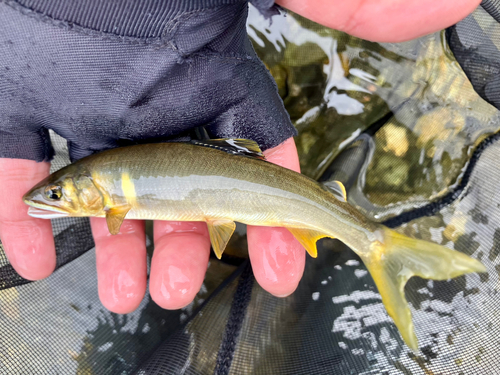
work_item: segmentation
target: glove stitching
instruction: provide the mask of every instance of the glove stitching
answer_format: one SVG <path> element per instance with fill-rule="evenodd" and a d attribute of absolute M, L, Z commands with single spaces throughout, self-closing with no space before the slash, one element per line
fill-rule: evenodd
<path fill-rule="evenodd" d="M 209 8 L 206 8 L 202 10 L 196 10 L 189 12 L 184 13 L 176 17 L 166 25 L 172 23 L 171 29 L 167 26 L 165 31 L 162 36 L 167 36 L 167 33 L 172 35 L 166 40 L 171 41 L 173 48 L 178 51 L 180 59 L 184 59 L 188 56 L 193 54 L 187 53 L 180 48 L 175 41 L 179 30 L 181 25 L 186 22 L 194 18 L 197 18 L 207 10 L 213 12 L 227 6 L 221 6 Z M 230 6 L 234 7 L 238 5 L 238 2 Z"/>
<path fill-rule="evenodd" d="M 252 67 L 257 67 L 260 69 L 264 69 L 267 73 L 268 71 L 260 60 L 249 55 L 240 54 L 236 53 L 214 53 L 210 54 L 204 53 L 205 54 L 198 53 L 194 53 L 189 56 L 185 61 L 189 63 L 195 59 L 202 59 L 210 61 L 217 60 L 234 60 L 251 63 Z"/>
<path fill-rule="evenodd" d="M 177 16 L 175 18 L 168 22 L 163 33 L 161 37 L 178 56 L 180 60 L 184 60 L 187 54 L 180 49 L 175 41 L 175 39 L 182 23 L 187 21 L 193 18 L 198 17 L 202 10 L 196 10 L 190 12 L 184 13 Z M 206 8 L 209 9 L 217 9 L 221 7 L 215 7 L 213 8 Z M 163 39 L 164 37 L 167 39 Z"/>

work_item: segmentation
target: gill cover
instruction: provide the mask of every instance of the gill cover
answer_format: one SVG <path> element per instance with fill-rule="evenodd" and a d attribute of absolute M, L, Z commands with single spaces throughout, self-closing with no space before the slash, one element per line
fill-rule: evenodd
<path fill-rule="evenodd" d="M 90 177 L 85 175 L 81 175 L 73 179 L 74 185 L 77 191 L 76 193 L 78 197 L 82 210 L 90 214 L 97 214 L 103 211 L 104 205 L 104 201 L 101 193 L 95 185 Z"/>

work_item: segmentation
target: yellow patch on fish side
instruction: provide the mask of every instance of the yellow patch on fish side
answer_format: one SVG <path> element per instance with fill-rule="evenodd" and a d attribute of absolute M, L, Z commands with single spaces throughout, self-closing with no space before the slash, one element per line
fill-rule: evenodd
<path fill-rule="evenodd" d="M 62 188 L 63 190 L 65 195 L 69 197 L 75 197 L 76 193 L 74 185 L 68 180 L 64 180 L 62 183 Z"/>
<path fill-rule="evenodd" d="M 136 195 L 135 186 L 128 172 L 123 172 L 121 178 L 121 185 L 123 194 L 129 204 L 129 205 L 134 206 L 136 202 Z"/>

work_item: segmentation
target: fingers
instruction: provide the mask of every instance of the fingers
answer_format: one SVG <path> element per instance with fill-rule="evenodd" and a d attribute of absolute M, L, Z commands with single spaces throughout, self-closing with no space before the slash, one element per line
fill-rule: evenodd
<path fill-rule="evenodd" d="M 352 35 L 365 39 L 380 42 L 398 42 L 413 39 L 443 29 L 456 23 L 472 12 L 479 4 L 481 0 L 357 0 L 353 1 L 347 0 L 276 0 L 280 5 L 316 22 L 328 27 L 344 31 Z"/>
<path fill-rule="evenodd" d="M 50 220 L 32 218 L 27 213 L 29 207 L 22 202 L 22 195 L 49 174 L 50 164 L 45 162 L 39 163 L 30 160 L 12 159 L 0 159 L 0 238 L 9 261 L 16 271 L 24 278 L 30 280 L 37 280 L 47 277 L 54 271 L 56 264 L 56 258 L 53 234 Z"/>
<path fill-rule="evenodd" d="M 262 287 L 273 295 L 283 297 L 292 293 L 296 288 L 303 274 L 305 265 L 305 250 L 301 245 L 286 228 L 277 228 L 248 226 L 247 233 L 249 254 L 256 280 Z M 300 168 L 297 151 L 292 137 L 280 145 L 265 152 L 267 160 L 274 163 L 299 172 Z"/>
<path fill-rule="evenodd" d="M 286 228 L 264 227 L 248 226 L 247 231 L 249 254 L 256 280 L 260 284 L 263 289 L 276 296 L 281 297 L 286 297 L 295 291 L 303 274 L 305 266 L 305 250 L 300 244 Z"/>
<path fill-rule="evenodd" d="M 150 278 L 150 293 L 153 300 L 161 307 L 167 309 L 179 309 L 189 304 L 194 298 L 200 289 L 207 269 L 210 251 L 210 241 L 206 222 L 178 222 L 154 221 L 154 236 L 155 248 L 151 265 Z"/>
<path fill-rule="evenodd" d="M 208 264 L 210 243 L 206 224 L 201 222 L 165 222 L 159 221 L 154 223 L 155 250 L 151 264 L 150 279 L 150 293 L 152 298 L 159 306 L 169 309 L 177 309 L 185 306 L 191 302 L 201 287 Z M 124 220 L 118 235 L 111 236 L 104 218 L 91 218 L 91 224 L 96 246 L 97 268 L 99 297 L 104 306 L 110 311 L 123 314 L 135 310 L 142 300 L 146 291 L 147 281 L 146 248 L 145 243 L 144 222 L 135 220 Z"/>
<path fill-rule="evenodd" d="M 135 220 L 124 220 L 118 235 L 110 235 L 105 218 L 91 218 L 91 225 L 96 247 L 96 260 L 99 296 L 102 303 L 107 309 L 113 312 L 123 314 L 131 312 L 137 308 L 145 295 L 147 283 L 146 244 L 144 222 Z"/>

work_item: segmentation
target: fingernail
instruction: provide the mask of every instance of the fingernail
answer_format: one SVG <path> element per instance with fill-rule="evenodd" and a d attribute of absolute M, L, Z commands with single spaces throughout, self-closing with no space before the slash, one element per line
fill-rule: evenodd
<path fill-rule="evenodd" d="M 275 296 L 279 298 L 284 298 L 289 296 L 293 293 L 286 293 L 288 294 L 276 295 Z"/>

